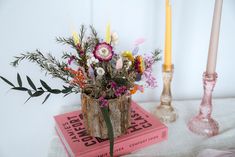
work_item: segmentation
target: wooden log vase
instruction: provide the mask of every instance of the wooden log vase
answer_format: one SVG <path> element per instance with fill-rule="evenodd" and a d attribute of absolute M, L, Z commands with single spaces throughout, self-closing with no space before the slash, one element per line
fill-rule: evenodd
<path fill-rule="evenodd" d="M 82 107 L 82 111 L 84 118 L 84 124 L 87 131 L 87 132 L 90 136 L 97 137 L 104 139 L 108 138 L 108 134 L 107 129 L 102 113 L 100 109 L 99 100 L 95 99 L 84 93 L 82 93 L 81 96 Z M 123 95 L 123 96 L 113 99 L 109 99 L 108 101 L 109 113 L 114 133 L 114 137 L 116 137 L 126 133 L 127 130 L 130 125 L 131 104 L 131 96 Z"/>

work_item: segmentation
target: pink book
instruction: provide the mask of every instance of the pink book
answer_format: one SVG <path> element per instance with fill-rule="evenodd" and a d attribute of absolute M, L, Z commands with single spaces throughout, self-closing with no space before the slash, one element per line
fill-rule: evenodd
<path fill-rule="evenodd" d="M 95 137 L 92 137 L 87 134 L 85 129 L 83 125 L 83 116 L 80 110 L 55 116 L 54 118 L 56 122 L 56 130 L 67 152 L 69 157 L 109 157 L 109 141 Z M 131 118 L 131 125 L 128 129 L 128 133 L 115 139 L 114 150 L 114 156 L 118 156 L 127 154 L 135 150 L 143 148 L 147 146 L 167 139 L 168 131 L 167 127 L 153 116 L 138 105 L 134 102 L 132 102 Z"/>

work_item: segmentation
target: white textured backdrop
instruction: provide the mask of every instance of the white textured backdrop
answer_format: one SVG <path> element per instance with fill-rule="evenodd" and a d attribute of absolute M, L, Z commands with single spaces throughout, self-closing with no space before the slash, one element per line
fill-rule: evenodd
<path fill-rule="evenodd" d="M 135 39 L 142 37 L 148 39 L 140 49 L 144 52 L 157 48 L 164 49 L 165 0 L 128 0 L 124 1 L 112 0 L 21 0 L 0 0 L 0 75 L 4 76 L 12 81 L 16 81 L 16 73 L 19 72 L 22 76 L 29 75 L 37 83 L 41 77 L 52 86 L 59 86 L 61 82 L 44 77 L 39 68 L 35 65 L 30 63 L 24 62 L 18 68 L 14 68 L 9 65 L 15 55 L 28 51 L 32 51 L 38 48 L 45 53 L 50 52 L 59 58 L 64 50 L 68 48 L 58 45 L 55 41 L 55 37 L 60 36 L 70 36 L 73 29 L 78 31 L 81 24 L 93 24 L 100 34 L 104 37 L 105 27 L 108 21 L 111 21 L 112 30 L 118 32 L 120 40 L 118 50 L 131 49 Z M 173 62 L 175 65 L 175 71 L 172 86 L 173 99 L 193 99 L 200 98 L 202 94 L 202 74 L 205 69 L 207 57 L 212 19 L 214 0 L 173 0 L 172 10 L 173 8 Z M 64 99 L 59 96 L 51 97 L 46 104 L 40 105 L 42 98 L 31 99 L 25 106 L 23 103 L 27 97 L 27 94 L 14 91 L 9 91 L 9 86 L 0 81 L 0 125 L 0 157 L 14 157 L 14 151 L 19 152 L 19 156 L 28 156 L 41 157 L 46 156 L 49 142 L 49 138 L 53 133 L 47 130 L 52 128 L 53 122 L 52 115 L 57 114 L 61 105 L 70 105 L 79 103 L 79 95 L 73 95 Z M 235 37 L 235 0 L 224 0 L 217 65 L 218 79 L 214 93 L 214 97 L 235 97 L 235 73 L 233 72 L 235 65 L 234 59 L 235 55 L 234 37 Z M 133 98 L 137 101 L 159 100 L 159 98 L 162 88 L 161 62 L 155 66 L 154 74 L 157 76 L 159 88 L 146 90 L 144 94 L 136 94 Z M 29 149 L 28 144 L 33 144 L 33 147 Z M 22 142 L 27 145 L 23 147 Z"/>
<path fill-rule="evenodd" d="M 104 0 L 70 1 L 40 0 L 42 1 L 26 0 L 17 1 L 11 0 L 1 0 L 0 3 L 0 53 L 1 62 L 0 74 L 5 76 L 11 80 L 15 80 L 16 71 L 23 75 L 25 74 L 32 75 L 36 82 L 42 76 L 34 64 L 27 63 L 23 63 L 19 68 L 15 69 L 8 65 L 15 55 L 17 55 L 22 52 L 35 50 L 37 48 L 45 52 L 50 52 L 59 57 L 66 47 L 57 44 L 54 39 L 58 36 L 70 36 L 73 29 L 78 31 L 81 24 L 93 24 L 102 37 L 105 32 L 105 27 L 108 21 L 111 21 L 112 31 L 118 32 L 120 41 L 117 50 L 132 49 L 134 40 L 141 37 L 147 39 L 140 49 L 144 52 L 148 52 L 156 48 L 164 49 L 164 29 L 165 25 L 164 18 L 164 6 L 165 2 L 162 0 L 150 0 L 146 1 L 142 0 L 113 1 Z M 172 7 L 173 11 L 173 62 L 175 66 L 174 78 L 172 84 L 172 92 L 175 99 L 199 98 L 202 93 L 202 74 L 205 69 L 206 64 L 213 10 L 213 0 L 175 0 Z M 218 82 L 215 89 L 214 97 L 224 97 L 235 96 L 235 85 L 233 82 L 235 75 L 232 71 L 235 48 L 233 44 L 235 33 L 235 8 L 235 1 L 231 0 L 225 0 L 223 9 L 217 69 L 218 74 Z M 159 84 L 159 88 L 146 90 L 145 95 L 136 95 L 135 99 L 140 101 L 153 100 L 158 100 L 161 92 L 161 63 L 155 66 L 155 71 Z M 2 92 L 4 92 L 9 88 L 1 82 Z"/>

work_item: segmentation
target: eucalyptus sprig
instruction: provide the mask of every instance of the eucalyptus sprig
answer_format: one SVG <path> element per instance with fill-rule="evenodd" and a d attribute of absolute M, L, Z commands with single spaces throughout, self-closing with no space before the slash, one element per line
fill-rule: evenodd
<path fill-rule="evenodd" d="M 1 79 L 9 85 L 10 85 L 12 90 L 14 90 L 23 91 L 28 93 L 29 97 L 25 102 L 25 103 L 29 100 L 34 97 L 38 97 L 44 94 L 47 94 L 42 104 L 46 102 L 52 93 L 53 94 L 64 94 L 64 96 L 66 96 L 74 92 L 79 92 L 72 89 L 76 88 L 73 86 L 63 86 L 63 89 L 51 88 L 45 81 L 41 80 L 40 81 L 41 86 L 37 87 L 33 82 L 29 76 L 26 76 L 27 81 L 30 88 L 23 85 L 21 77 L 19 73 L 17 73 L 17 85 L 14 84 L 5 78 L 1 76 L 0 77 Z"/>

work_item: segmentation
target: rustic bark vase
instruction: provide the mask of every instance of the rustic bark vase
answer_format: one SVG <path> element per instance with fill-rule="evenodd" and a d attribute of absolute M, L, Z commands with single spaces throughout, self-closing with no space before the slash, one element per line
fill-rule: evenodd
<path fill-rule="evenodd" d="M 82 93 L 81 96 L 82 111 L 84 118 L 84 124 L 88 134 L 91 136 L 98 137 L 104 139 L 108 138 L 108 134 L 107 129 L 102 113 L 100 109 L 99 100 L 95 99 L 84 93 Z M 127 130 L 130 125 L 131 102 L 131 96 L 124 95 L 118 98 L 108 100 L 109 113 L 114 133 L 114 137 L 116 137 L 126 133 Z"/>

